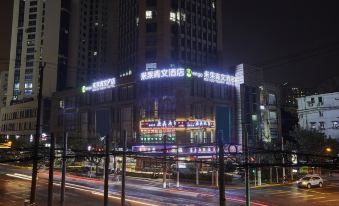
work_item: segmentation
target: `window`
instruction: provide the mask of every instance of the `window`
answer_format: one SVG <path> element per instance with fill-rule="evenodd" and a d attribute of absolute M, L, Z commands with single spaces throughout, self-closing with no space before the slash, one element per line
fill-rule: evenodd
<path fill-rule="evenodd" d="M 176 13 L 174 12 L 170 12 L 170 20 L 174 22 L 176 21 Z"/>
<path fill-rule="evenodd" d="M 156 32 L 157 30 L 157 24 L 155 23 L 147 23 L 146 26 L 146 32 L 150 32 L 148 33 L 152 32 Z"/>
<path fill-rule="evenodd" d="M 25 89 L 31 89 L 32 87 L 32 83 L 30 82 L 26 82 L 25 85 Z"/>
<path fill-rule="evenodd" d="M 36 25 L 36 21 L 29 21 L 28 27 L 29 26 L 35 26 Z"/>
<path fill-rule="evenodd" d="M 28 34 L 28 39 L 33 40 L 31 39 L 35 39 L 35 34 Z M 33 49 L 34 52 L 34 48 L 28 48 L 27 51 L 28 53 L 28 49 Z"/>
<path fill-rule="evenodd" d="M 146 10 L 145 14 L 145 18 L 148 19 L 152 19 L 153 17 L 153 11 L 149 10 Z"/>
<path fill-rule="evenodd" d="M 34 52 L 34 48 L 32 46 L 31 48 L 27 48 L 27 53 L 33 53 Z"/>
<path fill-rule="evenodd" d="M 313 129 L 317 128 L 316 127 L 316 123 L 314 122 L 310 122 L 312 130 Z"/>
<path fill-rule="evenodd" d="M 323 101 L 322 97 L 318 97 L 318 105 L 323 105 Z"/>
<path fill-rule="evenodd" d="M 323 111 L 319 111 L 319 117 L 323 117 Z"/>
<path fill-rule="evenodd" d="M 332 128 L 334 129 L 338 129 L 339 127 L 339 122 L 337 121 L 333 121 L 332 124 L 333 122 Z"/>
<path fill-rule="evenodd" d="M 37 5 L 37 1 L 31 1 L 30 4 L 30 6 L 36 6 Z"/>
<path fill-rule="evenodd" d="M 36 19 L 37 17 L 37 15 L 35 14 L 30 14 L 29 17 L 30 21 L 32 19 Z"/>
<path fill-rule="evenodd" d="M 324 128 L 325 130 L 325 123 L 323 122 L 319 122 L 319 129 L 323 130 Z"/>
<path fill-rule="evenodd" d="M 34 8 L 30 8 L 29 11 L 30 13 L 37 12 L 37 7 L 32 7 Z"/>
<path fill-rule="evenodd" d="M 156 7 L 157 5 L 157 0 L 147 0 L 147 6 L 150 7 Z"/>

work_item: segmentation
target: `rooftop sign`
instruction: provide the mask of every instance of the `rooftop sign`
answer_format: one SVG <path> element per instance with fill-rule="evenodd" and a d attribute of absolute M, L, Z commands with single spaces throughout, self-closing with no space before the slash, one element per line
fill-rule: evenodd
<path fill-rule="evenodd" d="M 109 79 L 103 80 L 91 83 L 93 84 L 89 86 L 82 86 L 81 88 L 81 92 L 84 93 L 88 91 L 93 91 L 91 92 L 99 91 L 111 88 L 114 88 L 116 85 L 116 80 L 115 78 L 111 78 Z"/>
<path fill-rule="evenodd" d="M 235 77 L 230 75 L 218 73 L 217 72 L 209 71 L 200 72 L 194 71 L 190 68 L 172 68 L 168 69 L 165 69 L 148 71 L 142 72 L 140 77 L 142 81 L 156 79 L 161 79 L 180 78 L 184 78 L 182 77 L 191 78 L 193 77 L 198 78 L 203 78 L 204 81 L 208 82 L 221 84 L 232 85 L 235 83 Z"/>

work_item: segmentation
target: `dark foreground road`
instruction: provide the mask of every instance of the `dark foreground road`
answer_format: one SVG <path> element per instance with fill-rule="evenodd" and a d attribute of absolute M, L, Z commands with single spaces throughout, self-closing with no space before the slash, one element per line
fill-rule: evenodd
<path fill-rule="evenodd" d="M 127 205 L 136 206 L 159 206 L 174 205 L 191 206 L 195 205 L 200 206 L 213 206 L 218 205 L 218 192 L 216 189 L 191 187 L 187 185 L 183 187 L 179 190 L 174 187 L 167 189 L 162 189 L 162 185 L 161 180 L 153 180 L 128 177 L 126 184 L 127 201 Z M 333 179 L 329 181 L 325 182 L 325 188 L 299 189 L 293 185 L 271 186 L 251 189 L 252 205 L 257 206 L 273 206 L 277 205 L 281 206 L 308 205 L 312 206 L 333 205 L 339 205 L 339 180 Z M 0 164 L 0 205 L 8 206 L 23 205 L 24 200 L 29 198 L 30 190 L 30 170 Z M 82 206 L 103 205 L 103 185 L 102 181 L 76 177 L 77 176 L 67 176 L 65 206 Z M 227 206 L 245 205 L 244 200 L 244 190 L 241 186 L 232 188 L 226 187 Z M 38 183 L 37 200 L 38 205 L 47 205 L 47 173 L 40 170 Z M 120 182 L 110 182 L 110 205 L 120 205 Z M 56 172 L 54 191 L 54 205 L 59 205 L 60 194 L 59 173 Z"/>

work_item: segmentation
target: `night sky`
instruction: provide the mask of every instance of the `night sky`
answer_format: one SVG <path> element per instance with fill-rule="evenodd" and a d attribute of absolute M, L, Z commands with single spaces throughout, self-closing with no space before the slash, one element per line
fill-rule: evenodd
<path fill-rule="evenodd" d="M 253 1 L 249 0 L 223 0 L 223 6 L 224 15 L 223 23 L 224 51 L 223 58 L 225 64 L 229 69 L 240 63 L 245 63 L 264 67 L 266 80 L 278 83 L 287 82 L 299 86 L 314 87 L 328 79 L 334 76 L 339 76 L 339 2 L 335 0 L 318 1 L 294 0 L 275 1 L 269 0 L 257 0 Z M 11 10 L 8 5 L 11 0 L 1 0 L 0 9 L 0 13 L 1 37 L 11 32 L 7 29 L 11 22 L 8 21 Z M 4 58 L 7 56 L 3 52 L 3 48 L 8 48 L 9 40 L 4 38 L 0 38 L 0 58 Z"/>
<path fill-rule="evenodd" d="M 224 57 L 226 65 L 230 67 L 242 62 L 252 65 L 265 66 L 265 80 L 280 83 L 288 81 L 293 85 L 308 87 L 314 87 L 328 79 L 334 76 L 339 76 L 339 1 L 334 0 L 318 1 L 292 0 L 276 1 L 258 0 L 252 1 L 236 0 L 224 1 L 224 29 L 223 33 L 224 39 Z"/>
<path fill-rule="evenodd" d="M 14 0 L 0 0 L 1 1 L 0 6 L 0 71 L 6 70 L 8 66 L 9 53 L 10 47 L 11 23 L 12 24 L 11 18 L 12 12 L 12 6 L 11 2 Z"/>

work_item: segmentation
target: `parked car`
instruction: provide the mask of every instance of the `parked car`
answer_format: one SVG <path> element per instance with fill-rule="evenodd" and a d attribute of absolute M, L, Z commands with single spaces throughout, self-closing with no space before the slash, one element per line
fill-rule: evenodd
<path fill-rule="evenodd" d="M 307 175 L 303 177 L 299 180 L 297 182 L 297 186 L 300 187 L 305 187 L 309 189 L 314 186 L 324 187 L 323 186 L 323 180 L 319 175 L 313 174 L 315 175 Z"/>

